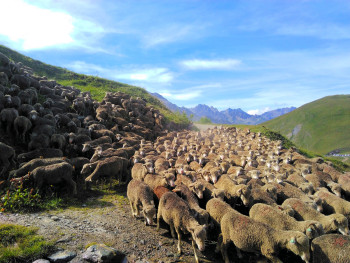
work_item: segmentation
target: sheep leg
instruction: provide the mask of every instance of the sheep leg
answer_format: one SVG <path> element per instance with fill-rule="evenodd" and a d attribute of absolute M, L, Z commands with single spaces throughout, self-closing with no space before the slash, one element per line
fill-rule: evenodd
<path fill-rule="evenodd" d="M 236 248 L 236 252 L 239 259 L 242 259 L 243 257 L 241 252 L 239 248 L 238 247 L 234 247 Z"/>
<path fill-rule="evenodd" d="M 271 249 L 265 246 L 264 248 L 264 245 L 261 249 L 261 253 L 273 263 L 283 263 L 279 258 L 273 255 Z"/>
<path fill-rule="evenodd" d="M 192 238 L 192 246 L 194 251 L 195 261 L 197 263 L 199 263 L 199 258 L 196 251 L 196 247 L 194 246 L 196 246 L 194 241 Z"/>
<path fill-rule="evenodd" d="M 159 231 L 160 225 L 161 211 L 161 206 L 158 207 L 157 218 L 157 226 L 156 231 Z"/>
<path fill-rule="evenodd" d="M 178 237 L 178 243 L 177 247 L 178 249 L 178 253 L 181 254 L 182 253 L 181 246 L 181 238 L 180 229 L 176 229 L 176 230 Z"/>
<path fill-rule="evenodd" d="M 225 263 L 229 263 L 228 252 L 227 254 L 228 241 L 223 240 L 223 241 L 220 247 L 221 247 L 221 253 Z"/>
<path fill-rule="evenodd" d="M 171 222 L 169 225 L 170 227 L 171 237 L 172 235 L 173 239 L 176 239 L 175 230 L 174 226 Z"/>
<path fill-rule="evenodd" d="M 219 253 L 221 249 L 221 247 L 223 240 L 222 235 L 220 232 L 217 243 L 215 250 L 215 253 Z"/>
<path fill-rule="evenodd" d="M 135 217 L 135 213 L 133 205 L 134 204 L 130 201 L 131 210 L 132 212 L 132 216 Z"/>

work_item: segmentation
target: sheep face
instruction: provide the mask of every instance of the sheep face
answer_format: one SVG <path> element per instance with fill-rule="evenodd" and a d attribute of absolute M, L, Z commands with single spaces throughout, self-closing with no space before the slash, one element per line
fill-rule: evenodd
<path fill-rule="evenodd" d="M 153 219 L 155 218 L 156 214 L 156 207 L 155 209 L 154 205 L 147 205 L 149 206 L 145 206 L 143 210 L 143 213 L 146 220 L 145 224 L 148 225 L 152 225 L 153 223 Z"/>
<path fill-rule="evenodd" d="M 304 234 L 300 233 L 301 234 L 295 234 L 295 236 L 290 239 L 286 247 L 296 255 L 300 256 L 304 262 L 309 262 L 310 257 L 309 240 Z"/>
<path fill-rule="evenodd" d="M 251 198 L 251 191 L 249 187 L 245 185 L 243 185 L 242 188 L 240 188 L 237 192 L 241 199 L 244 205 L 247 206 L 249 205 Z"/>
<path fill-rule="evenodd" d="M 335 214 L 331 214 L 330 217 L 332 217 L 331 229 L 336 231 L 336 230 L 340 232 L 341 234 L 345 235 L 349 235 L 348 219 L 343 215 L 341 214 L 337 214 L 337 213 Z"/>
<path fill-rule="evenodd" d="M 167 183 L 170 187 L 175 187 L 175 176 L 171 173 L 167 173 L 165 176 Z"/>
<path fill-rule="evenodd" d="M 200 225 L 190 229 L 189 230 L 191 233 L 192 237 L 195 242 L 197 246 L 200 251 L 204 251 L 205 249 L 206 232 L 206 230 L 204 226 Z"/>
<path fill-rule="evenodd" d="M 321 235 L 322 233 L 319 232 L 323 232 L 323 228 L 321 224 L 312 223 L 306 228 L 305 233 L 305 234 L 310 240 L 315 238 Z"/>

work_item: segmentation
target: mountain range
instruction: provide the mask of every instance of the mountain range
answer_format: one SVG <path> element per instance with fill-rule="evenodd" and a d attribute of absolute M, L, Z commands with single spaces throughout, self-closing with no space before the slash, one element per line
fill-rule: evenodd
<path fill-rule="evenodd" d="M 283 108 L 270 111 L 264 113 L 260 115 L 251 115 L 239 108 L 237 109 L 231 109 L 231 108 L 221 111 L 220 111 L 214 107 L 203 104 L 199 104 L 193 108 L 180 107 L 172 103 L 158 93 L 150 93 L 160 100 L 169 109 L 174 112 L 185 112 L 189 118 L 193 114 L 192 121 L 199 121 L 202 117 L 206 117 L 210 119 L 213 123 L 228 124 L 248 124 L 252 125 L 261 123 L 275 118 L 290 112 L 296 109 L 295 107 Z"/>

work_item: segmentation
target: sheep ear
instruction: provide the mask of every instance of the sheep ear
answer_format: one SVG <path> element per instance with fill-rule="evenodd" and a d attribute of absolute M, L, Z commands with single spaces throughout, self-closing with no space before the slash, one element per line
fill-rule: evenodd
<path fill-rule="evenodd" d="M 194 183 L 192 183 L 188 185 L 189 188 L 194 187 Z"/>
<path fill-rule="evenodd" d="M 242 188 L 240 188 L 237 192 L 238 194 L 242 194 Z"/>
<path fill-rule="evenodd" d="M 297 243 L 296 242 L 295 236 L 294 238 L 293 236 L 289 242 L 293 244 Z"/>
<path fill-rule="evenodd" d="M 312 228 L 310 227 L 308 227 L 306 231 L 308 232 L 312 232 Z"/>
<path fill-rule="evenodd" d="M 176 193 L 176 192 L 180 192 L 180 189 L 174 188 L 176 189 L 171 190 Z"/>

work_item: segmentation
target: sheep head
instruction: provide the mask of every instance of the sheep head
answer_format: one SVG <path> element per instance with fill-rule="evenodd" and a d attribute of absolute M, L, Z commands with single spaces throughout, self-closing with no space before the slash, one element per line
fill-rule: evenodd
<path fill-rule="evenodd" d="M 244 185 L 240 185 L 242 186 L 237 190 L 237 194 L 241 199 L 244 205 L 247 206 L 249 205 L 251 198 L 251 190 L 248 186 Z"/>
<path fill-rule="evenodd" d="M 320 223 L 309 220 L 310 224 L 306 225 L 304 233 L 310 240 L 315 238 L 319 236 L 324 233 L 322 225 Z"/>
<path fill-rule="evenodd" d="M 153 223 L 153 219 L 155 218 L 156 214 L 156 209 L 154 205 L 155 204 L 151 204 L 146 206 L 143 208 L 143 213 L 146 220 L 145 223 L 147 225 L 152 225 Z"/>
<path fill-rule="evenodd" d="M 304 262 L 309 262 L 310 256 L 309 239 L 302 233 L 294 231 L 287 231 L 284 233 L 291 232 L 292 232 L 292 234 L 287 241 L 286 246 L 287 249 L 291 251 L 296 255 L 300 256 Z"/>
<path fill-rule="evenodd" d="M 337 213 L 329 215 L 332 221 L 331 226 L 331 230 L 335 231 L 339 231 L 341 234 L 345 235 L 349 235 L 348 219 L 343 215 L 338 213 Z"/>
<path fill-rule="evenodd" d="M 187 230 L 191 233 L 193 239 L 197 246 L 200 251 L 204 251 L 205 249 L 205 242 L 207 235 L 206 231 L 206 227 L 202 225 L 199 225 L 191 227 Z"/>
<path fill-rule="evenodd" d="M 200 182 L 195 182 L 191 184 L 190 183 L 189 187 L 191 190 L 192 191 L 196 194 L 199 199 L 202 199 L 203 197 L 203 192 L 205 188 L 203 184 Z"/>

